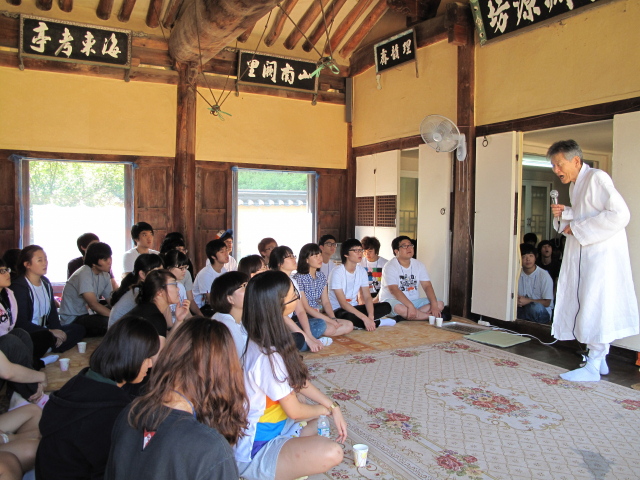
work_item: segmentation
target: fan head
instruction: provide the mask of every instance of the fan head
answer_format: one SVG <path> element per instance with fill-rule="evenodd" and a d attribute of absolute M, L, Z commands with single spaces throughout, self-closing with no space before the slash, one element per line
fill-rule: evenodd
<path fill-rule="evenodd" d="M 451 152 L 460 146 L 461 136 L 457 126 L 449 118 L 439 115 L 429 115 L 423 119 L 420 125 L 420 133 L 425 143 L 433 148 L 438 152 Z"/>

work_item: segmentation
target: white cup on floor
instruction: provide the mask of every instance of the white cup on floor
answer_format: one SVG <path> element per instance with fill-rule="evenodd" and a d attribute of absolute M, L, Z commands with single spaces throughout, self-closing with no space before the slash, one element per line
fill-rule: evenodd
<path fill-rule="evenodd" d="M 357 444 L 353 446 L 354 458 L 354 462 L 356 467 L 365 467 L 367 462 L 368 446 L 363 444 Z"/>
<path fill-rule="evenodd" d="M 69 370 L 69 366 L 70 360 L 69 358 L 63 358 L 59 360 L 60 364 L 61 371 L 67 371 Z"/>
<path fill-rule="evenodd" d="M 435 316 L 429 316 L 429 323 L 430 325 L 434 325 L 435 323 Z"/>
<path fill-rule="evenodd" d="M 436 328 L 437 327 L 442 327 L 443 323 L 443 318 L 439 317 L 435 319 Z"/>
<path fill-rule="evenodd" d="M 78 345 L 77 343 L 79 353 L 85 353 L 86 351 L 86 347 L 87 343 L 85 342 L 78 342 Z"/>

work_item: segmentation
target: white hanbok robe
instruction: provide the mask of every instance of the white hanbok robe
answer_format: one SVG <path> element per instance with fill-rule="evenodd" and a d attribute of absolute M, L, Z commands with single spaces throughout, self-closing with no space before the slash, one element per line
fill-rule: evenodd
<path fill-rule="evenodd" d="M 574 235 L 567 235 L 562 265 L 559 275 L 555 313 L 552 328 L 553 335 L 559 340 L 569 340 L 574 338 L 574 320 L 575 324 L 575 338 L 585 344 L 606 343 L 639 333 L 640 321 L 631 268 L 627 238 L 625 228 L 630 219 L 630 212 L 623 198 L 615 188 L 612 179 L 605 171 L 590 168 L 584 162 L 575 184 L 570 185 L 571 208 L 565 206 L 558 229 L 558 219 L 554 220 L 554 227 L 560 232 L 569 224 Z"/>

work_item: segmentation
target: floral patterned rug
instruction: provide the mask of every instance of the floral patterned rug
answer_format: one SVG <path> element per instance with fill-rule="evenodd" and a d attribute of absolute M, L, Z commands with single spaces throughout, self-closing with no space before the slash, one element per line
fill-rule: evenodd
<path fill-rule="evenodd" d="M 345 460 L 333 470 L 309 479 L 368 479 L 391 480 L 418 479 L 556 479 L 560 480 L 585 479 L 639 479 L 640 472 L 640 392 L 603 381 L 595 383 L 571 383 L 558 378 L 563 369 L 465 340 L 400 349 L 307 360 L 314 384 L 341 405 L 349 426 L 349 438 L 345 445 Z M 354 466 L 352 447 L 356 442 L 369 445 L 368 466 L 358 469 Z"/>

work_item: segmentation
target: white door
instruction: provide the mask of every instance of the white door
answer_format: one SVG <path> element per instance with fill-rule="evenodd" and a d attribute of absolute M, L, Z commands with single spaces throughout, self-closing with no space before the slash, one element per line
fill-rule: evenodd
<path fill-rule="evenodd" d="M 628 239 L 633 277 L 636 295 L 640 300 L 640 189 L 638 189 L 638 180 L 640 176 L 640 144 L 637 139 L 640 128 L 640 112 L 633 112 L 614 116 L 614 128 L 612 168 L 612 176 L 615 186 L 625 200 L 631 212 L 630 222 L 626 229 Z M 640 334 L 617 341 L 613 344 L 640 352 Z"/>
<path fill-rule="evenodd" d="M 517 273 L 519 273 L 519 231 L 516 211 L 520 208 L 516 197 L 521 185 L 521 178 L 518 154 L 522 135 L 517 131 L 487 136 L 488 142 L 486 148 L 482 145 L 484 138 L 476 138 L 476 193 L 473 263 L 473 287 L 471 312 L 507 321 L 515 320 L 517 284 Z"/>
<path fill-rule="evenodd" d="M 426 144 L 419 147 L 419 180 L 418 205 L 418 249 L 417 258 L 425 264 L 437 298 L 448 304 L 449 290 L 450 264 L 450 203 L 452 183 L 452 153 L 438 153 Z"/>

